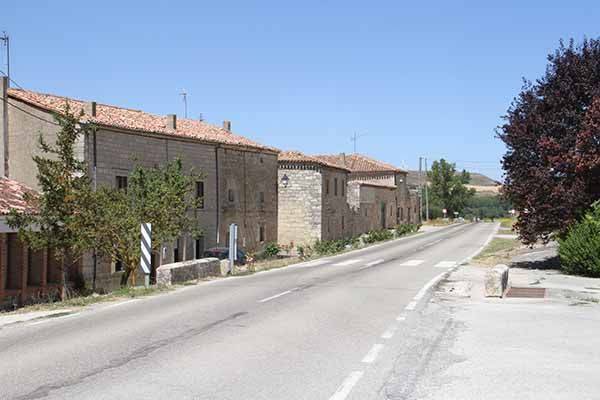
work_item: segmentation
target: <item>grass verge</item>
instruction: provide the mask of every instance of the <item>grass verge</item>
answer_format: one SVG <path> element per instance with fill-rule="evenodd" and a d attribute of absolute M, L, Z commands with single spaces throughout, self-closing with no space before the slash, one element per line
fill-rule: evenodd
<path fill-rule="evenodd" d="M 508 263 L 522 245 L 517 239 L 495 238 L 473 259 L 473 264 L 488 266 L 493 266 L 497 264 L 504 264 Z"/>

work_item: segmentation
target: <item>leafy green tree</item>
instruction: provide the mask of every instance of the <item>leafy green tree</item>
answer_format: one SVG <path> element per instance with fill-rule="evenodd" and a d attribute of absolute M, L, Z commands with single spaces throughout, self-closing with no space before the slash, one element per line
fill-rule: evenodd
<path fill-rule="evenodd" d="M 428 179 L 430 183 L 430 192 L 432 207 L 446 208 L 449 216 L 456 212 L 462 212 L 468 201 L 475 193 L 474 189 L 469 189 L 464 185 L 469 182 L 470 176 L 468 172 L 464 170 L 459 174 L 457 174 L 455 164 L 447 162 L 444 158 L 433 162 L 431 169 L 428 173 Z"/>
<path fill-rule="evenodd" d="M 161 167 L 147 168 L 136 166 L 129 176 L 126 189 L 121 189 L 103 186 L 93 194 L 93 206 L 84 210 L 79 220 L 82 230 L 88 230 L 98 252 L 114 261 L 120 261 L 125 269 L 121 279 L 121 285 L 125 287 L 131 276 L 131 283 L 135 286 L 135 270 L 139 267 L 141 252 L 140 244 L 141 240 L 140 224 L 145 223 L 152 223 L 152 248 L 157 251 L 163 243 L 172 242 L 181 235 L 186 233 L 196 237 L 201 234 L 197 217 L 195 214 L 201 199 L 195 196 L 194 187 L 200 176 L 184 173 L 181 160 L 174 160 Z"/>
<path fill-rule="evenodd" d="M 38 169 L 37 178 L 41 190 L 39 195 L 25 193 L 25 201 L 38 212 L 33 213 L 25 213 L 12 209 L 8 218 L 8 225 L 19 232 L 20 239 L 34 250 L 49 249 L 62 264 L 62 285 L 61 298 L 65 299 L 68 295 L 67 283 L 72 277 L 73 268 L 91 246 L 91 238 L 86 230 L 81 230 L 78 216 L 81 210 L 89 206 L 91 191 L 86 166 L 76 155 L 75 146 L 78 140 L 86 135 L 90 127 L 80 123 L 81 114 L 77 115 L 71 112 L 67 102 L 64 114 L 55 114 L 54 118 L 60 128 L 54 144 L 48 143 L 40 133 L 38 144 L 42 154 L 32 157 Z"/>

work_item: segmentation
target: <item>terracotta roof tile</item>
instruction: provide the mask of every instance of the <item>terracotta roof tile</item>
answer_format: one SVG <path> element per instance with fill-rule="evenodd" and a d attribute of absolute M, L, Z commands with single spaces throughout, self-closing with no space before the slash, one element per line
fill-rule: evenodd
<path fill-rule="evenodd" d="M 286 151 L 279 153 L 278 158 L 279 162 L 296 163 L 301 163 L 317 165 L 332 168 L 339 169 L 347 172 L 351 171 L 347 168 L 327 161 L 316 157 L 310 156 L 300 152 L 296 151 Z"/>
<path fill-rule="evenodd" d="M 21 183 L 5 178 L 0 178 L 0 215 L 5 215 L 9 213 L 10 209 L 15 209 L 24 212 L 35 212 L 35 208 L 28 205 L 23 198 L 25 193 L 37 194 L 36 192 Z"/>
<path fill-rule="evenodd" d="M 263 145 L 244 137 L 230 132 L 224 129 L 198 120 L 182 119 L 177 119 L 177 130 L 167 128 L 167 116 L 160 116 L 136 110 L 101 104 L 96 105 L 96 117 L 83 116 L 82 121 L 92 122 L 102 126 L 112 127 L 141 132 L 164 134 L 192 138 L 211 143 L 224 144 L 274 152 L 279 152 L 275 148 Z M 87 105 L 85 101 L 58 96 L 11 88 L 9 92 L 9 96 L 50 111 L 57 112 L 64 112 L 67 100 L 72 111 L 77 114 Z"/>
<path fill-rule="evenodd" d="M 377 187 L 384 188 L 393 189 L 397 189 L 397 186 L 392 184 L 375 180 L 357 180 L 352 182 L 356 182 L 361 185 Z"/>
<path fill-rule="evenodd" d="M 313 157 L 341 166 L 344 166 L 348 168 L 353 172 L 407 172 L 392 165 L 369 157 L 361 154 L 354 153 L 346 155 L 341 154 L 337 155 L 317 155 Z"/>

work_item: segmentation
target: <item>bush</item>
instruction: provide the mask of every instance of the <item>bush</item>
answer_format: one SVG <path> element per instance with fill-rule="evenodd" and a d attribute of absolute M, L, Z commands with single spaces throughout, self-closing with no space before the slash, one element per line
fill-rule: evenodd
<path fill-rule="evenodd" d="M 600 277 L 600 203 L 597 202 L 593 204 L 592 209 L 582 220 L 574 225 L 563 238 L 559 239 L 559 249 L 558 251 L 562 268 L 566 273 L 594 277 Z"/>
<path fill-rule="evenodd" d="M 265 257 L 270 258 L 276 257 L 279 253 L 281 249 L 277 243 L 269 243 L 265 246 L 264 251 L 264 253 Z"/>
<path fill-rule="evenodd" d="M 396 226 L 395 231 L 396 236 L 402 236 L 406 235 L 410 233 L 416 232 L 420 229 L 421 225 L 419 224 L 404 223 Z"/>
<path fill-rule="evenodd" d="M 369 244 L 378 242 L 388 240 L 393 238 L 393 232 L 387 229 L 382 229 L 384 230 L 374 230 L 367 233 L 363 240 L 365 244 L 366 243 Z"/>

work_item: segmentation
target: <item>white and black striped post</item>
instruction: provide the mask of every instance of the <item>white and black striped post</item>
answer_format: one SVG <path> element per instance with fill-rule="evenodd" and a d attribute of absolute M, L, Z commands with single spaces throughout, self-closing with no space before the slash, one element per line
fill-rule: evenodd
<path fill-rule="evenodd" d="M 151 262 L 151 223 L 141 223 L 141 252 L 140 265 L 145 275 L 145 287 L 149 287 L 150 282 Z"/>

